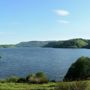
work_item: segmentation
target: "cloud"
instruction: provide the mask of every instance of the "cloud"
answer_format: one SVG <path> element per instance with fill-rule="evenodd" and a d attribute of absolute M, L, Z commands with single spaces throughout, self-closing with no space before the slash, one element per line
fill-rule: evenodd
<path fill-rule="evenodd" d="M 66 10 L 61 10 L 57 9 L 59 10 L 54 10 L 55 13 L 60 16 L 66 16 L 70 15 L 70 12 Z"/>
<path fill-rule="evenodd" d="M 57 20 L 57 22 L 64 24 L 69 24 L 71 22 L 64 20 Z"/>

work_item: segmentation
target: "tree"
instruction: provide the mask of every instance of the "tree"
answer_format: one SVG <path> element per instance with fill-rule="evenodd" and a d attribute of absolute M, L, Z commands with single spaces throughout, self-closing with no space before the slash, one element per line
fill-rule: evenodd
<path fill-rule="evenodd" d="M 35 74 L 31 74 L 26 77 L 26 81 L 32 83 L 47 83 L 48 81 L 47 77 L 46 76 L 43 72 L 39 72 Z"/>
<path fill-rule="evenodd" d="M 64 76 L 64 81 L 69 80 L 71 81 L 76 80 L 86 80 L 90 79 L 90 58 L 86 57 L 83 57 L 83 56 L 79 58 L 76 62 L 72 64 L 67 73 L 65 77 Z"/>

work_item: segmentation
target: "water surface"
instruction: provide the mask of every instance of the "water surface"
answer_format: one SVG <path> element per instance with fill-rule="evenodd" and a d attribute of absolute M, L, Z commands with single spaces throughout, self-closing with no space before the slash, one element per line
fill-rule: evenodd
<path fill-rule="evenodd" d="M 1 79 L 6 78 L 12 76 L 17 76 L 24 77 L 28 75 L 29 73 L 33 73 L 41 71 L 45 72 L 50 80 L 62 80 L 71 64 L 76 61 L 76 59 L 80 57 L 81 56 L 86 56 L 90 57 L 90 49 L 63 49 L 47 48 L 5 48 L 7 49 L 2 48 L 1 50 L 0 48 L 0 54 L 2 57 L 2 59 L 0 61 L 0 77 Z"/>

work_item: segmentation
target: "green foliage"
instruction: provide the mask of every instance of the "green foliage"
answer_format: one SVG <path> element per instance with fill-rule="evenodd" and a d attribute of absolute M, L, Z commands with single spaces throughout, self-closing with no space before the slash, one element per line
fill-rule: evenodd
<path fill-rule="evenodd" d="M 32 83 L 30 84 L 34 83 L 37 84 L 48 83 L 48 80 L 46 76 L 43 72 L 39 72 L 35 74 L 31 74 L 29 75 L 25 78 L 21 78 L 14 76 L 8 78 L 4 80 L 0 80 L 1 83 L 7 83 L 5 82 L 10 83 Z"/>
<path fill-rule="evenodd" d="M 18 81 L 20 79 L 18 77 L 14 76 L 11 77 L 6 79 L 5 82 L 14 82 L 14 83 Z"/>
<path fill-rule="evenodd" d="M 90 45 L 89 46 L 87 45 L 89 44 L 88 40 L 85 40 L 80 38 L 78 39 L 74 39 L 63 41 L 58 41 L 50 42 L 46 45 L 44 46 L 47 47 L 60 48 L 87 48 L 87 46 L 89 47 Z"/>
<path fill-rule="evenodd" d="M 84 80 L 88 79 L 86 80 L 90 79 L 90 58 L 86 57 L 80 57 L 76 62 L 72 64 L 67 73 L 65 77 L 64 76 L 64 80 Z"/>
<path fill-rule="evenodd" d="M 21 82 L 22 83 L 18 82 L 20 83 L 14 82 L 7 82 L 4 80 L 0 80 L 0 90 L 90 90 L 90 81 L 82 81 L 68 82 L 56 82 L 54 83 L 50 82 L 42 84 L 34 84 L 30 83 L 29 85 L 29 83 L 25 83 Z"/>
<path fill-rule="evenodd" d="M 0 83 L 0 90 L 55 90 L 54 87 L 55 87 L 55 83 L 51 83 L 43 84 L 35 84 L 21 83 Z"/>
<path fill-rule="evenodd" d="M 24 78 L 20 78 L 15 82 L 20 83 L 25 83 L 26 81 L 26 79 Z"/>
<path fill-rule="evenodd" d="M 90 90 L 90 80 L 89 82 L 87 81 L 84 82 L 82 81 L 78 82 L 61 82 L 51 83 L 51 82 L 43 84 L 35 84 L 21 83 L 6 83 L 8 82 L 2 83 L 0 81 L 0 90 Z"/>
<path fill-rule="evenodd" d="M 87 82 L 72 82 L 68 83 L 61 83 L 56 86 L 55 90 L 86 90 L 87 86 L 88 86 Z"/>
<path fill-rule="evenodd" d="M 46 76 L 43 72 L 39 72 L 35 74 L 32 74 L 26 77 L 26 81 L 32 83 L 47 83 L 48 81 L 47 77 Z"/>
<path fill-rule="evenodd" d="M 41 78 L 46 78 L 46 75 L 42 72 L 37 72 L 36 75 L 36 77 Z"/>

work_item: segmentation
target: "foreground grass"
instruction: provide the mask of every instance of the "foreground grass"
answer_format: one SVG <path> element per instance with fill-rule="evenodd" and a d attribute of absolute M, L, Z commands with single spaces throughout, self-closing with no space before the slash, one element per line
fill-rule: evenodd
<path fill-rule="evenodd" d="M 0 90 L 54 90 L 54 88 L 56 84 L 57 83 L 53 83 L 43 84 L 34 84 L 20 83 L 0 83 Z"/>
<path fill-rule="evenodd" d="M 90 81 L 84 81 L 87 82 L 87 87 L 85 89 L 83 88 L 85 84 L 81 82 L 80 83 L 82 84 L 78 84 L 78 81 L 77 83 L 75 82 L 60 82 L 54 83 L 40 84 L 35 84 L 21 83 L 0 83 L 0 90 L 90 90 Z M 77 88 L 80 87 L 79 89 Z"/>

